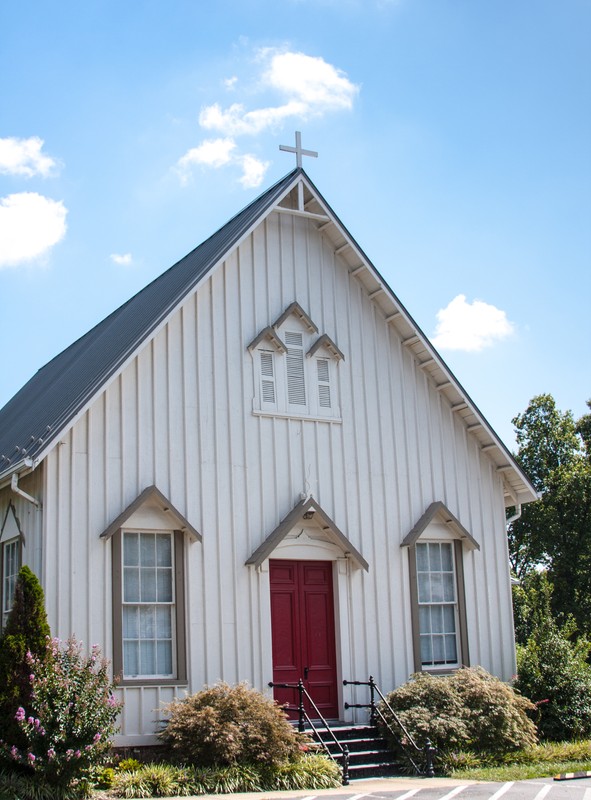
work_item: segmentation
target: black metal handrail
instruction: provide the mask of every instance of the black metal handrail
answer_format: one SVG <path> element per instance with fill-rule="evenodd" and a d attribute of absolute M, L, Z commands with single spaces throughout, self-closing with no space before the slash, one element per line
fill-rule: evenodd
<path fill-rule="evenodd" d="M 319 728 L 325 730 L 339 750 L 342 758 L 342 767 L 343 785 L 349 785 L 349 748 L 338 740 L 329 725 L 320 712 L 304 685 L 301 678 L 297 684 L 291 683 L 281 683 L 269 682 L 269 687 L 276 688 L 287 688 L 298 689 L 298 707 L 287 704 L 284 708 L 298 712 L 298 731 L 301 733 L 305 732 L 305 724 L 307 723 L 328 756 L 338 765 L 338 761 L 330 750 L 328 745 L 320 735 Z M 317 727 L 306 710 L 304 702 L 305 698 L 317 715 L 316 721 L 320 721 L 322 725 Z"/>
<path fill-rule="evenodd" d="M 428 738 L 423 748 L 419 747 L 406 727 L 394 711 L 390 704 L 377 685 L 371 675 L 368 681 L 343 681 L 343 685 L 368 686 L 370 690 L 370 704 L 353 704 L 345 703 L 345 709 L 354 708 L 366 708 L 370 710 L 370 724 L 376 726 L 378 717 L 389 731 L 395 741 L 397 741 L 418 775 L 429 777 L 434 777 L 434 758 L 436 751 Z M 403 734 L 403 740 L 399 737 L 375 700 L 376 692 L 386 709 L 389 715 Z M 419 765 L 419 753 L 424 760 Z"/>

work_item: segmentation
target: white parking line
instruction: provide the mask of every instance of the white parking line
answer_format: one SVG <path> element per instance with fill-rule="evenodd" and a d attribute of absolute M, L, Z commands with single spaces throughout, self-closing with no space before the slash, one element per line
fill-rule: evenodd
<path fill-rule="evenodd" d="M 461 786 L 457 786 L 445 795 L 439 799 L 441 800 L 450 800 L 464 790 L 468 786 L 464 785 L 459 785 Z"/>
<path fill-rule="evenodd" d="M 591 800 L 591 788 L 587 788 L 583 796 L 583 800 Z"/>
<path fill-rule="evenodd" d="M 367 792 L 369 793 L 365 793 L 357 794 L 347 798 L 347 800 L 362 800 L 360 799 L 366 797 L 371 793 Z M 304 798 L 304 800 L 309 800 L 306 798 Z"/>
<path fill-rule="evenodd" d="M 534 800 L 542 800 L 550 791 L 552 787 L 552 784 L 546 784 L 536 795 L 533 799 Z"/>
<path fill-rule="evenodd" d="M 509 790 L 514 784 L 513 780 L 512 782 L 508 782 L 504 784 L 501 788 L 490 797 L 489 800 L 497 800 Z"/>
<path fill-rule="evenodd" d="M 407 800 L 407 799 L 412 797 L 420 791 L 420 788 L 416 788 L 409 791 L 397 798 L 397 800 Z"/>

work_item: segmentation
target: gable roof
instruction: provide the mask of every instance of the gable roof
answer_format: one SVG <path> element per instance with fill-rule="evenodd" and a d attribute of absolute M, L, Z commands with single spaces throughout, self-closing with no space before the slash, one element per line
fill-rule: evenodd
<path fill-rule="evenodd" d="M 434 501 L 427 509 L 401 543 L 401 547 L 412 546 L 416 543 L 432 521 L 439 515 L 457 538 L 463 539 L 469 548 L 480 550 L 480 545 L 469 532 L 449 510 L 442 501 Z"/>
<path fill-rule="evenodd" d="M 146 339 L 168 316 L 187 294 L 251 229 L 291 186 L 299 171 L 295 169 L 255 200 L 210 237 L 38 371 L 28 382 L 0 411 L 0 478 L 20 468 L 33 466 L 43 458 L 49 447 L 95 395 Z"/>
<path fill-rule="evenodd" d="M 461 417 L 469 433 L 489 456 L 503 480 L 506 505 L 518 505 L 538 498 L 534 487 L 425 335 L 303 170 L 299 166 L 257 198 L 209 238 L 46 365 L 0 410 L 0 480 L 16 471 L 33 468 L 43 459 L 54 442 L 78 417 L 93 399 L 133 356 L 141 344 L 158 329 L 191 291 L 273 210 L 306 217 L 329 239 L 349 270 L 350 275 L 360 282 L 387 322 L 395 327 L 405 348 L 412 352 L 418 365 L 434 382 L 436 390 L 446 397 L 453 413 Z M 282 200 L 297 187 L 299 202 L 282 205 Z"/>
<path fill-rule="evenodd" d="M 297 523 L 304 519 L 306 514 L 316 515 L 320 520 L 322 529 L 328 532 L 327 538 L 331 540 L 359 567 L 367 571 L 370 569 L 367 561 L 313 498 L 307 498 L 300 501 L 251 555 L 245 564 L 258 568 L 273 552 Z"/>

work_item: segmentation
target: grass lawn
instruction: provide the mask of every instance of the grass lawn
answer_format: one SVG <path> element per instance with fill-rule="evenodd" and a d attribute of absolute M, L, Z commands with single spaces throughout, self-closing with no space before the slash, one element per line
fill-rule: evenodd
<path fill-rule="evenodd" d="M 515 754 L 511 761 L 507 758 L 506 764 L 476 767 L 468 769 L 458 769 L 450 772 L 449 776 L 455 778 L 485 781 L 497 781 L 501 782 L 523 780 L 544 777 L 551 777 L 561 773 L 585 771 L 591 771 L 591 739 L 578 742 L 546 743 Z"/>

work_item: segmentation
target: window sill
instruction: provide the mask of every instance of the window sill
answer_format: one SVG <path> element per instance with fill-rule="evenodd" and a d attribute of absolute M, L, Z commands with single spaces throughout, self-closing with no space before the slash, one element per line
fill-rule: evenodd
<path fill-rule="evenodd" d="M 291 420 L 302 421 L 321 422 L 335 424 L 342 424 L 342 417 L 317 416 L 306 414 L 298 414 L 291 412 L 283 412 L 267 410 L 264 410 L 253 408 L 252 412 L 255 416 L 286 419 Z"/>
<path fill-rule="evenodd" d="M 149 678 L 130 678 L 122 679 L 117 683 L 117 688 L 138 687 L 163 686 L 187 686 L 189 682 L 185 679 L 173 678 Z"/>

